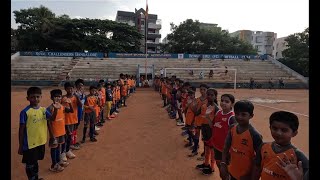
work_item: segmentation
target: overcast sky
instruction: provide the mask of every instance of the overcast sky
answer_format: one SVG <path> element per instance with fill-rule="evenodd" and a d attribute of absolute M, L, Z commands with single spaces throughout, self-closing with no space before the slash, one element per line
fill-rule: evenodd
<path fill-rule="evenodd" d="M 187 19 L 191 19 L 206 23 L 214 23 L 231 33 L 238 30 L 269 31 L 277 33 L 278 38 L 287 36 L 294 33 L 301 32 L 309 26 L 309 0 L 148 0 L 149 14 L 157 14 L 162 23 L 162 28 L 160 32 L 162 35 L 162 40 L 170 31 L 170 21 L 177 25 Z M 105 19 L 115 20 L 117 10 L 134 12 L 135 9 L 146 8 L 146 0 L 11 0 L 11 12 L 15 10 L 25 9 L 42 5 L 48 8 L 57 15 L 67 14 L 72 18 L 80 18 L 78 17 Z M 13 13 L 11 13 L 11 26 L 17 28 Z"/>

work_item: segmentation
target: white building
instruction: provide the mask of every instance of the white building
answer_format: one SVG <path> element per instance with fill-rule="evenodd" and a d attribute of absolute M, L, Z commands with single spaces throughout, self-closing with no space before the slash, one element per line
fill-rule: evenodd
<path fill-rule="evenodd" d="M 286 49 L 287 49 L 287 42 L 284 40 L 288 37 L 281 37 L 283 38 L 279 38 L 274 41 L 274 45 L 273 45 L 274 47 L 273 54 L 272 54 L 274 59 L 278 59 L 283 58 L 282 52 Z"/>
<path fill-rule="evenodd" d="M 238 37 L 239 39 L 247 42 L 251 44 L 252 44 L 253 47 L 257 49 L 259 55 L 264 55 L 266 54 L 271 56 L 273 51 L 273 45 L 275 40 L 277 36 L 277 34 L 273 32 L 254 31 L 248 30 L 240 30 L 229 34 L 233 37 Z"/>

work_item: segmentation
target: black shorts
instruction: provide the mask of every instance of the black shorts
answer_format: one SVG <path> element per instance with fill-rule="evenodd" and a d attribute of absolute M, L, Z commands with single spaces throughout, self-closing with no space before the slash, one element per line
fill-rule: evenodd
<path fill-rule="evenodd" d="M 66 136 L 67 135 L 71 135 L 72 133 L 76 128 L 76 124 L 72 124 L 68 125 L 65 125 Z"/>
<path fill-rule="evenodd" d="M 96 120 L 96 115 L 94 111 L 93 111 L 89 113 L 85 113 L 84 118 L 84 124 L 85 126 L 89 124 L 90 123 L 94 124 Z"/>
<path fill-rule="evenodd" d="M 214 156 L 215 160 L 220 160 L 221 162 L 222 158 L 222 152 L 216 149 L 217 148 L 212 148 L 214 152 Z"/>
<path fill-rule="evenodd" d="M 201 128 L 202 136 L 202 140 L 206 141 L 210 140 L 211 136 L 212 136 L 212 132 L 211 128 L 209 124 L 202 124 Z"/>
<path fill-rule="evenodd" d="M 56 137 L 56 139 L 58 143 L 58 144 L 62 144 L 65 143 L 65 135 L 61 135 L 63 136 Z M 49 147 L 52 147 L 53 145 L 53 143 L 54 139 L 52 138 L 50 138 L 49 141 Z"/>
<path fill-rule="evenodd" d="M 41 145 L 31 149 L 27 150 L 23 152 L 22 163 L 31 164 L 35 164 L 38 160 L 42 160 L 44 159 L 45 151 L 45 144 L 43 145 Z"/>

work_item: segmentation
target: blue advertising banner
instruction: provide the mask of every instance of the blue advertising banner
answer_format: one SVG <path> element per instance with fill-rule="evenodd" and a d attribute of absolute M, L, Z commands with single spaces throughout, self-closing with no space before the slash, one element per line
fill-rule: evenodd
<path fill-rule="evenodd" d="M 267 55 L 251 55 L 231 54 L 172 54 L 166 53 L 168 54 L 154 53 L 147 55 L 147 58 L 170 58 L 189 59 L 195 59 L 202 55 L 202 58 L 205 59 L 222 59 L 223 56 L 224 58 L 225 59 L 247 59 L 245 58 L 254 59 L 267 59 Z M 146 56 L 145 54 L 141 53 L 108 53 L 108 57 L 111 58 L 145 58 Z"/>
<path fill-rule="evenodd" d="M 144 58 L 146 57 L 146 54 L 140 53 L 108 53 L 108 57 L 111 58 Z M 148 58 L 178 58 L 178 54 L 166 54 L 156 53 L 152 53 L 151 55 L 151 53 L 147 55 Z"/>
<path fill-rule="evenodd" d="M 38 56 L 55 57 L 86 57 L 99 58 L 103 58 L 104 54 L 105 53 L 95 52 L 87 52 L 89 53 L 81 52 L 49 52 L 41 51 L 43 52 L 27 51 L 21 51 L 20 54 L 20 56 Z"/>
<path fill-rule="evenodd" d="M 188 59 L 189 58 L 197 58 L 201 55 L 203 59 L 222 59 L 223 56 L 224 58 L 225 59 L 243 59 L 247 58 L 252 59 L 263 59 L 261 58 L 267 59 L 266 55 L 248 55 L 234 54 L 184 54 L 184 58 Z"/>

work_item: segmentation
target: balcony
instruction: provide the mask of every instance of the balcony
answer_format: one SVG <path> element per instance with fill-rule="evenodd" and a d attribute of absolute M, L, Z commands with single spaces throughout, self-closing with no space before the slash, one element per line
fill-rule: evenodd
<path fill-rule="evenodd" d="M 161 24 L 149 23 L 148 24 L 148 29 L 161 29 Z"/>
<path fill-rule="evenodd" d="M 160 46 L 160 43 L 152 42 L 147 42 L 147 47 L 151 47 L 149 48 L 153 47 L 157 47 Z"/>
<path fill-rule="evenodd" d="M 151 33 L 149 31 L 147 36 L 149 40 L 149 38 L 152 39 L 161 38 L 161 34 L 155 33 Z"/>

